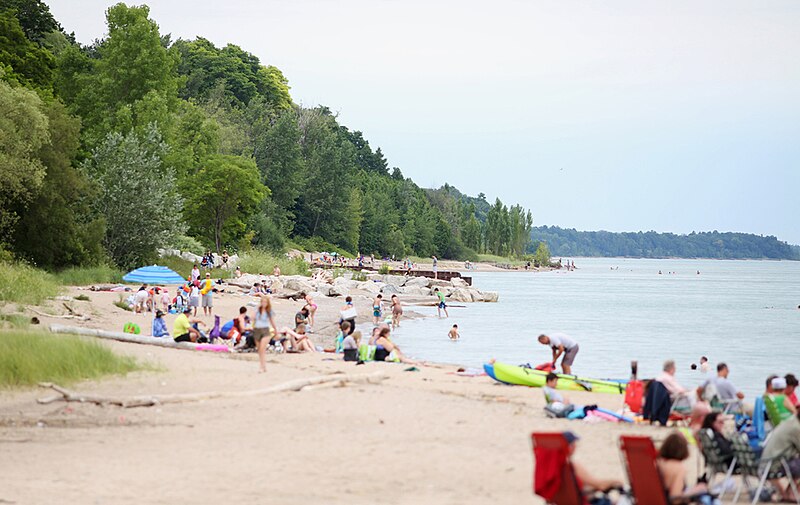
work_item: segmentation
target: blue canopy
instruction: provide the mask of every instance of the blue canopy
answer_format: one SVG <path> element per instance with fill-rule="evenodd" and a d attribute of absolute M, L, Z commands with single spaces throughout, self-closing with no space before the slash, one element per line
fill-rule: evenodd
<path fill-rule="evenodd" d="M 138 268 L 128 273 L 123 278 L 124 282 L 137 283 L 143 283 L 159 285 L 178 284 L 184 284 L 186 280 L 168 267 L 154 265 Z"/>

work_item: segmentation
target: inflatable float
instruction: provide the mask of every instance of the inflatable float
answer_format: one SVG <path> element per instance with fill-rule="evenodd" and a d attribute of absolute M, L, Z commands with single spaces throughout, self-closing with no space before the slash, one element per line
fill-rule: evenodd
<path fill-rule="evenodd" d="M 541 387 L 545 385 L 545 378 L 549 372 L 495 362 L 494 364 L 485 364 L 484 368 L 488 375 L 499 382 L 508 384 L 521 385 L 532 387 Z M 571 375 L 557 374 L 559 378 L 556 389 L 578 391 L 587 391 L 612 394 L 624 394 L 627 385 L 624 381 L 595 379 L 578 377 Z"/>

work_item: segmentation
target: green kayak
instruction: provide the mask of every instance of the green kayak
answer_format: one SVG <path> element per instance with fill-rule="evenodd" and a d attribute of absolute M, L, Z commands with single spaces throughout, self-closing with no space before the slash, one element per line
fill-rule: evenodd
<path fill-rule="evenodd" d="M 545 385 L 545 379 L 547 372 L 534 369 L 495 362 L 493 366 L 494 378 L 499 381 L 510 384 L 534 387 L 541 387 Z M 557 390 L 587 391 L 612 394 L 623 394 L 627 384 L 621 381 L 611 381 L 585 378 L 568 375 L 558 374 Z"/>

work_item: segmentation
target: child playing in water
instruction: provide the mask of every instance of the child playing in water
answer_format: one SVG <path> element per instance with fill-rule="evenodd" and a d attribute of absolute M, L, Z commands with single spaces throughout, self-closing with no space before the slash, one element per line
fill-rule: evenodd
<path fill-rule="evenodd" d="M 393 294 L 391 298 L 392 322 L 392 330 L 400 326 L 400 320 L 403 314 L 402 306 L 398 297 Z"/>
<path fill-rule="evenodd" d="M 373 312 L 373 323 L 375 326 L 379 325 L 382 315 L 382 295 L 378 293 L 373 302 L 372 306 Z"/>
<path fill-rule="evenodd" d="M 454 324 L 448 334 L 449 339 L 454 341 L 460 339 L 460 335 L 458 331 L 458 325 Z"/>

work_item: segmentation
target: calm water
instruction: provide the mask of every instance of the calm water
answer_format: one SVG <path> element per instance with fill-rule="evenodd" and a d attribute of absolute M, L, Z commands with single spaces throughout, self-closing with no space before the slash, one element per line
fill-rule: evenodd
<path fill-rule="evenodd" d="M 437 320 L 435 309 L 414 308 L 432 317 L 404 322 L 394 338 L 407 354 L 423 359 L 478 367 L 492 357 L 504 362 L 537 364 L 549 361 L 551 352 L 535 340 L 540 333 L 559 330 L 577 339 L 581 348 L 572 371 L 591 377 L 628 377 L 630 360 L 639 360 L 639 377 L 652 377 L 660 372 L 663 359 L 676 359 L 679 379 L 685 387 L 698 385 L 703 377 L 688 367 L 705 354 L 713 366 L 720 361 L 729 363 L 731 380 L 750 397 L 763 389 L 764 380 L 769 373 L 800 373 L 800 262 L 624 259 L 614 258 L 575 259 L 578 269 L 572 272 L 473 273 L 473 285 L 480 289 L 500 292 L 499 303 L 478 303 L 450 309 L 450 319 Z M 459 325 L 462 341 L 450 342 L 445 335 L 454 322 Z"/>

